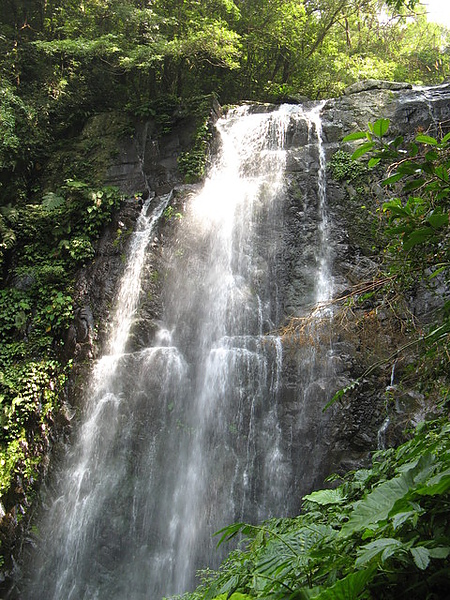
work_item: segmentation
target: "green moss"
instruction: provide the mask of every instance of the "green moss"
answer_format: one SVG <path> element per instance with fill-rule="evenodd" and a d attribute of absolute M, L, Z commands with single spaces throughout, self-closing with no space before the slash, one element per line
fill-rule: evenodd
<path fill-rule="evenodd" d="M 350 182 L 364 175 L 367 175 L 367 169 L 364 164 L 352 160 L 350 154 L 342 150 L 338 150 L 333 156 L 329 164 L 329 168 L 333 178 L 337 181 L 345 181 Z"/>
<path fill-rule="evenodd" d="M 212 137 L 212 133 L 210 129 L 209 118 L 207 118 L 197 129 L 193 139 L 193 143 L 192 147 L 189 151 L 181 153 L 178 159 L 178 164 L 180 171 L 184 176 L 186 183 L 194 183 L 199 181 L 204 177 L 206 168 L 209 151 L 209 143 Z"/>
<path fill-rule="evenodd" d="M 111 158 L 119 154 L 119 143 L 122 138 L 131 135 L 134 131 L 132 120 L 126 113 L 115 111 L 95 115 L 89 118 L 80 135 L 69 140 L 61 140 L 55 146 L 50 159 L 44 169 L 42 179 L 42 186 L 44 190 L 53 190 L 59 186 L 64 179 L 76 179 L 87 180 L 94 185 L 100 185 L 104 182 L 107 169 L 111 163 Z"/>

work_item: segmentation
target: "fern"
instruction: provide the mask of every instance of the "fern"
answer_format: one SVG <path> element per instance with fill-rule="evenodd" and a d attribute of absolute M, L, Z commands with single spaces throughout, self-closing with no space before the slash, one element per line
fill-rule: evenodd
<path fill-rule="evenodd" d="M 42 201 L 42 205 L 43 209 L 47 212 L 51 212 L 60 208 L 65 204 L 65 199 L 61 196 L 53 192 L 49 192 L 44 195 Z"/>

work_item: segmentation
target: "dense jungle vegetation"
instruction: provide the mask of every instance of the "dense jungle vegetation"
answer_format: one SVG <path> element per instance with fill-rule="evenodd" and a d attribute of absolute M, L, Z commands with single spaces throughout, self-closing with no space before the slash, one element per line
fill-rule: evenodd
<path fill-rule="evenodd" d="M 48 169 L 53 157 L 71 149 L 90 116 L 102 113 L 115 114 L 117 134 L 126 132 L 130 121 L 116 116 L 154 117 L 163 131 L 197 98 L 214 93 L 221 104 L 250 100 L 277 102 L 305 96 L 316 99 L 340 94 L 346 86 L 366 77 L 426 84 L 443 82 L 450 74 L 450 32 L 428 22 L 416 0 L 117 0 L 0 0 L 0 419 L 0 477 L 2 554 L 9 557 L 10 530 L 27 510 L 72 365 L 64 352 L 64 336 L 74 316 L 73 284 L 77 270 L 95 256 L 95 243 L 121 201 L 119 191 L 103 186 L 103 171 L 114 148 L 100 149 L 94 135 L 56 168 Z M 311 494 L 305 501 L 305 512 L 298 519 L 275 521 L 257 527 L 238 524 L 223 533 L 224 539 L 242 531 L 250 539 L 243 551 L 234 553 L 218 576 L 206 574 L 203 586 L 187 598 L 235 597 L 282 598 L 389 598 L 402 592 L 416 598 L 437 597 L 448 579 L 450 454 L 445 416 L 422 427 L 406 445 L 374 458 L 373 468 L 350 475 L 335 489 Z M 385 204 L 382 216 L 388 238 L 385 269 L 391 286 L 406 289 L 414 278 L 448 277 L 449 139 L 423 135 L 405 149 L 399 139 L 388 144 L 388 124 L 382 120 L 353 138 L 364 142 L 355 159 L 370 152 L 369 167 L 389 166 L 387 185 L 401 186 L 398 199 Z M 433 393 L 445 415 L 448 387 L 448 303 L 428 331 L 420 333 L 422 353 L 416 371 L 417 385 L 426 393 Z M 95 161 L 89 159 L 90 150 L 98 150 Z"/>

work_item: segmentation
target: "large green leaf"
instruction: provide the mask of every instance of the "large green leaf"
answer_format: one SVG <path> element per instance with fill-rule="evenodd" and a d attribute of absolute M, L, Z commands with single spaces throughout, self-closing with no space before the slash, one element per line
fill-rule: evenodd
<path fill-rule="evenodd" d="M 389 185 L 390 185 L 398 181 L 404 177 L 405 176 L 401 173 L 396 173 L 391 176 L 387 178 L 382 181 L 382 185 L 386 186 Z"/>
<path fill-rule="evenodd" d="M 438 143 L 436 139 L 430 136 L 422 134 L 420 134 L 416 136 L 416 141 L 420 143 L 423 143 L 431 145 L 436 146 Z"/>
<path fill-rule="evenodd" d="M 238 522 L 225 527 L 214 533 L 215 536 L 219 535 L 221 536 L 217 544 L 218 548 L 224 541 L 229 541 L 237 535 L 241 533 L 244 535 L 254 535 L 256 530 L 250 524 Z"/>
<path fill-rule="evenodd" d="M 397 172 L 406 175 L 416 175 L 421 172 L 422 167 L 419 163 L 412 161 L 406 161 L 402 163 L 400 163 L 397 167 Z"/>
<path fill-rule="evenodd" d="M 404 236 L 403 241 L 403 248 L 408 251 L 415 246 L 430 240 L 430 238 L 435 234 L 431 228 L 426 227 L 424 228 L 417 229 Z"/>
<path fill-rule="evenodd" d="M 345 499 L 342 489 L 338 488 L 336 489 L 325 489 L 313 492 L 305 497 L 303 499 L 321 505 L 327 505 L 338 504 L 342 503 Z"/>
<path fill-rule="evenodd" d="M 352 154 L 351 159 L 354 160 L 358 159 L 366 153 L 373 149 L 374 145 L 375 145 L 374 142 L 367 142 L 363 144 Z"/>
<path fill-rule="evenodd" d="M 294 569 L 298 565 L 302 566 L 308 563 L 310 551 L 321 541 L 325 539 L 329 544 L 336 536 L 336 532 L 332 527 L 319 524 L 299 528 L 288 534 L 278 534 L 271 539 L 260 556 L 256 565 L 256 572 L 259 574 L 269 575 L 273 577 L 281 578 Z"/>
<path fill-rule="evenodd" d="M 394 216 L 404 218 L 409 216 L 409 212 L 408 208 L 404 207 L 401 202 L 400 198 L 395 198 L 382 204 L 383 212 L 390 212 Z"/>
<path fill-rule="evenodd" d="M 449 214 L 447 213 L 432 213 L 427 219 L 427 220 L 433 228 L 438 229 L 448 225 L 449 223 Z"/>
<path fill-rule="evenodd" d="M 372 127 L 373 132 L 376 136 L 381 137 L 385 135 L 389 127 L 390 122 L 389 119 L 387 119 L 381 118 L 383 119 L 378 119 L 373 125 L 373 129 Z"/>
<path fill-rule="evenodd" d="M 450 469 L 447 469 L 428 480 L 427 483 L 416 490 L 417 494 L 422 495 L 431 496 L 444 494 L 446 492 L 450 489 Z"/>
<path fill-rule="evenodd" d="M 416 524 L 419 516 L 422 511 L 416 510 L 412 510 L 403 512 L 399 512 L 394 515 L 392 520 L 392 524 L 394 529 L 394 531 L 398 529 L 405 523 L 410 522 L 414 527 Z"/>
<path fill-rule="evenodd" d="M 430 562 L 430 554 L 428 549 L 424 547 L 420 546 L 421 547 L 414 547 L 409 549 L 413 557 L 414 562 L 419 569 L 424 570 L 427 568 Z"/>
<path fill-rule="evenodd" d="M 447 168 L 443 165 L 439 165 L 435 167 L 435 175 L 445 182 L 449 182 L 449 174 Z"/>
<path fill-rule="evenodd" d="M 446 546 L 438 546 L 440 547 L 430 548 L 429 551 L 429 556 L 432 558 L 443 559 L 447 558 L 450 554 L 450 547 Z"/>
<path fill-rule="evenodd" d="M 43 196 L 42 202 L 42 206 L 46 212 L 50 212 L 64 205 L 65 201 L 64 197 L 58 195 L 53 192 L 49 192 Z"/>
<path fill-rule="evenodd" d="M 371 528 L 376 524 L 387 519 L 395 503 L 406 495 L 410 489 L 409 482 L 411 478 L 407 474 L 404 474 L 391 480 L 385 482 L 380 485 L 364 498 L 354 504 L 353 512 L 350 515 L 348 522 L 343 525 L 340 532 L 340 537 L 344 537 L 349 536 L 356 532 Z"/>
<path fill-rule="evenodd" d="M 358 550 L 358 557 L 355 563 L 357 567 L 363 566 L 370 562 L 374 558 L 380 555 L 383 562 L 391 556 L 398 550 L 403 548 L 403 543 L 396 539 L 392 538 L 381 538 L 367 544 Z"/>
<path fill-rule="evenodd" d="M 317 595 L 312 597 L 312 600 L 356 600 L 365 589 L 367 584 L 373 576 L 374 572 L 373 568 L 362 570 L 351 573 L 344 578 L 339 580 L 332 586 L 324 590 Z"/>
<path fill-rule="evenodd" d="M 348 135 L 343 138 L 343 142 L 354 141 L 356 140 L 367 139 L 367 136 L 366 132 L 358 131 L 360 132 L 355 132 Z"/>
<path fill-rule="evenodd" d="M 403 191 L 405 192 L 409 192 L 418 189 L 424 185 L 426 180 L 422 178 L 418 178 L 413 180 L 409 182 L 403 187 Z"/>

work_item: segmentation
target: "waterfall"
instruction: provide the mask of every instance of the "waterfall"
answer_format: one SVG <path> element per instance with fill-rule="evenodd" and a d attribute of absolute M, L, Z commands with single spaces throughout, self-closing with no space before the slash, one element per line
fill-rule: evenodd
<path fill-rule="evenodd" d="M 315 274 L 312 294 L 319 303 L 329 299 L 332 287 L 326 204 L 325 159 L 321 138 L 320 105 L 308 112 L 298 106 L 283 106 L 273 112 L 256 112 L 248 106 L 235 109 L 217 123 L 221 148 L 202 190 L 189 201 L 175 240 L 168 248 L 161 303 L 164 309 L 150 347 L 130 348 L 129 334 L 139 308 L 142 278 L 149 242 L 171 197 L 161 198 L 154 208 L 145 206 L 132 241 L 127 266 L 118 292 L 107 353 L 95 366 L 82 422 L 37 526 L 37 545 L 23 597 L 28 600 L 153 600 L 193 588 L 196 568 L 217 567 L 223 555 L 216 550 L 212 533 L 236 520 L 256 521 L 293 512 L 300 499 L 298 485 L 303 457 L 294 457 L 282 415 L 286 416 L 283 344 L 277 332 L 282 323 L 285 301 L 283 291 L 286 211 L 286 168 L 288 140 L 302 124 L 308 127 L 308 143 L 317 153 L 315 219 L 319 227 L 313 249 Z"/>

